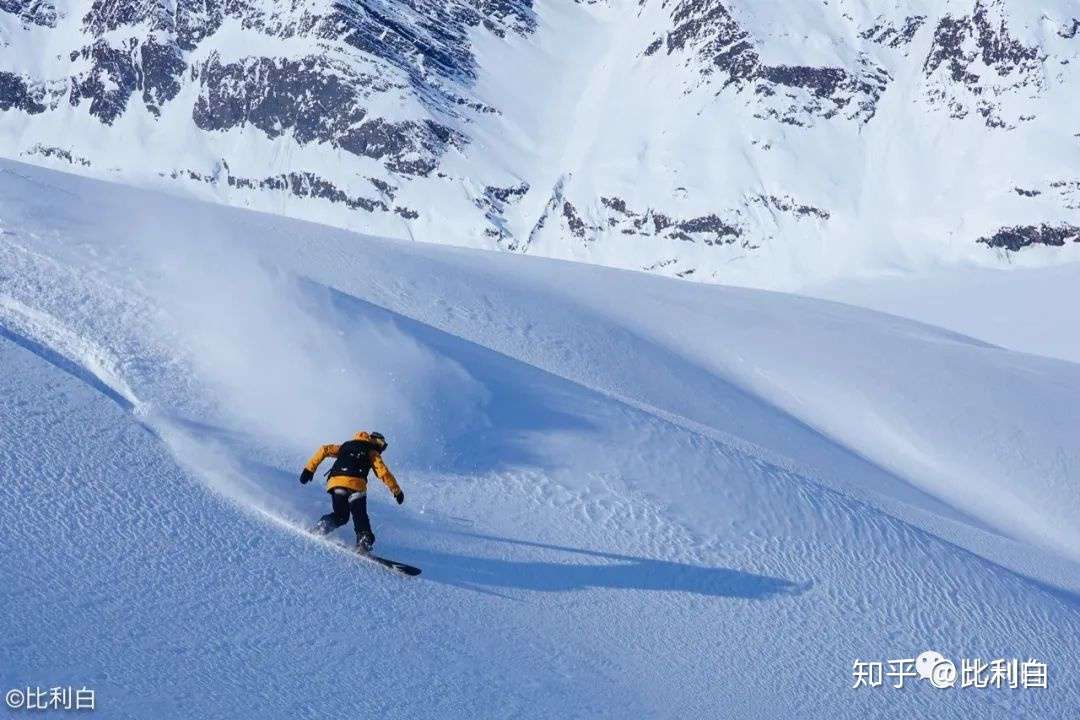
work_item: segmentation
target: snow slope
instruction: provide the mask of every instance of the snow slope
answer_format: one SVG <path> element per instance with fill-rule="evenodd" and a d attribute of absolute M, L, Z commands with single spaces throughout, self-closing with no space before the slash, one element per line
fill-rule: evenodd
<path fill-rule="evenodd" d="M 590 266 L 393 241 L 86 180 L 6 161 L 0 164 L 0 496 L 3 684 L 89 684 L 105 717 L 629 717 L 1067 716 L 1080 700 L 1074 679 L 1080 623 L 1075 428 L 1080 417 L 1080 365 L 1002 349 L 927 325 L 817 299 L 681 282 Z M 296 484 L 299 467 L 318 443 L 338 440 L 361 427 L 378 428 L 392 439 L 387 458 L 407 493 L 400 509 L 377 487 L 370 502 L 381 551 L 425 568 L 410 582 L 358 563 L 338 546 L 300 533 L 328 504 L 321 490 Z M 913 657 L 927 648 L 955 657 L 1036 657 L 1050 665 L 1049 690 L 850 689 L 853 660 Z"/>
<path fill-rule="evenodd" d="M 967 266 L 935 268 L 913 273 L 848 278 L 805 286 L 801 293 L 861 306 L 937 325 L 1015 350 L 1080 362 L 1080 323 L 1076 322 L 1074 309 L 1080 300 L 1080 264 L 1068 263 L 1056 267 L 1038 268 L 1017 267 L 1003 272 Z"/>

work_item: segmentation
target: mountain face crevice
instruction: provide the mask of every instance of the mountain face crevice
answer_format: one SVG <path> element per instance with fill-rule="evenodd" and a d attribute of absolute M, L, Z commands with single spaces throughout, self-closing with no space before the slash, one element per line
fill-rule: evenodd
<path fill-rule="evenodd" d="M 177 191 L 384 235 L 575 259 L 701 280 L 789 288 L 808 280 L 911 263 L 911 258 L 966 258 L 992 264 L 1015 251 L 1046 262 L 1078 258 L 1068 228 L 1080 225 L 1080 203 L 1072 187 L 1080 161 L 1080 77 L 1080 14 L 1071 0 L 1048 0 L 1037 9 L 1019 0 L 962 0 L 893 2 L 840 0 L 762 6 L 745 0 L 613 0 L 567 3 L 539 0 L 185 0 L 0 0 L 0 153 L 10 157 Z"/>

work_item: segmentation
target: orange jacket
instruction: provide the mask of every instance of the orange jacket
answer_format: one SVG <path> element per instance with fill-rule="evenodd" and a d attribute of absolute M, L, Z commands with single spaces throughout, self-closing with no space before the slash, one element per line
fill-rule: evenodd
<path fill-rule="evenodd" d="M 379 452 L 372 448 L 369 452 L 368 456 L 375 474 L 388 488 L 392 494 L 396 495 L 400 492 L 400 488 L 395 478 L 383 460 Z M 366 492 L 366 478 L 357 476 L 343 475 L 334 475 L 327 478 L 326 487 L 328 491 L 338 487 L 347 488 L 357 492 Z M 334 444 L 326 444 L 317 449 L 306 464 L 305 468 L 314 474 L 320 464 L 326 457 L 337 457 L 340 445 Z M 370 441 L 368 432 L 357 432 L 353 439 L 363 441 Z"/>

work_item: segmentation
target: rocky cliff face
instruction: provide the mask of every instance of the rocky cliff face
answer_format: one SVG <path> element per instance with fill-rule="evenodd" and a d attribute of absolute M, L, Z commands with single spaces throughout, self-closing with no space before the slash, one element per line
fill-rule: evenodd
<path fill-rule="evenodd" d="M 808 278 L 951 259 L 1048 262 L 1077 255 L 1080 175 L 1080 9 L 1067 0 L 1052 0 L 1035 10 L 1019 0 L 752 3 L 741 0 L 601 0 L 575 3 L 522 0 L 294 0 L 280 4 L 264 0 L 0 0 L 0 152 L 11 157 L 392 236 L 571 258 L 704 280 L 791 287 Z"/>

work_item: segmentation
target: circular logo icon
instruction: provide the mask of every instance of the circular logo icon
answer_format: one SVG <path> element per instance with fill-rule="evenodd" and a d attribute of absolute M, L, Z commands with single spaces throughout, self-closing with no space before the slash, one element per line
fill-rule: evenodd
<path fill-rule="evenodd" d="M 25 695 L 20 689 L 11 689 L 6 693 L 5 698 L 6 705 L 11 709 L 18 709 L 22 708 L 25 702 Z"/>
<path fill-rule="evenodd" d="M 957 678 L 957 669 L 953 662 L 936 651 L 925 651 L 916 658 L 915 667 L 919 677 L 928 680 L 934 687 L 943 689 L 954 686 Z"/>

